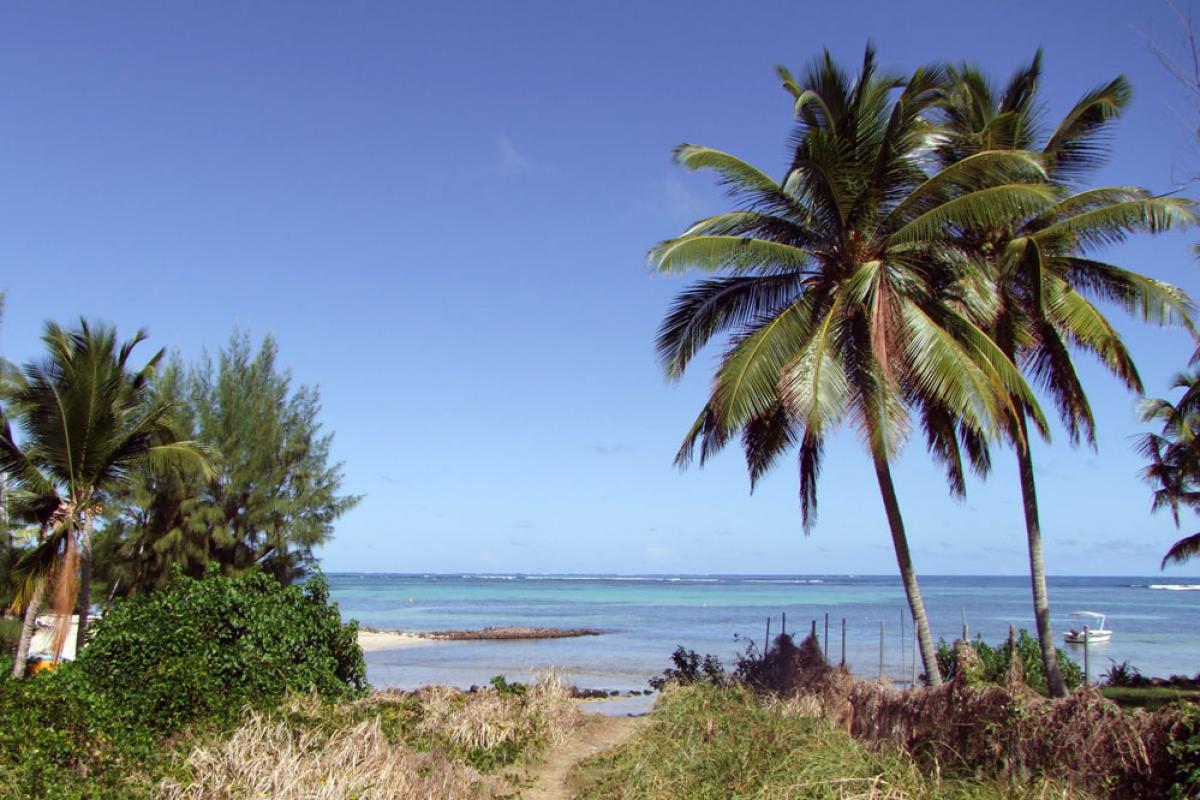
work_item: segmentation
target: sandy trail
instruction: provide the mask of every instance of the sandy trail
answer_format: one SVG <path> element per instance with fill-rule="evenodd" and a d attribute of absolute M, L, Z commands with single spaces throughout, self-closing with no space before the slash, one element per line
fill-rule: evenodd
<path fill-rule="evenodd" d="M 572 796 L 567 785 L 567 778 L 572 768 L 581 761 L 616 746 L 634 734 L 647 718 L 643 717 L 623 717 L 586 714 L 584 723 L 577 728 L 559 745 L 552 748 L 543 761 L 527 774 L 528 788 L 522 789 L 517 796 L 522 800 L 571 800 Z"/>

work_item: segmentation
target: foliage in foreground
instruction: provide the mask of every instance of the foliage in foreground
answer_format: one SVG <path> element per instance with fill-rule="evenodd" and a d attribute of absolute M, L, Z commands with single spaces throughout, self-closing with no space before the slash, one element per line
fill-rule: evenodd
<path fill-rule="evenodd" d="M 980 635 L 969 644 L 978 660 L 967 679 L 971 683 L 1004 684 L 1011 665 L 1014 642 L 1006 641 L 997 645 L 991 645 L 984 641 Z M 1043 694 L 1049 694 L 1039 640 L 1022 627 L 1016 635 L 1015 649 L 1021 663 L 1022 677 L 1025 685 Z M 1082 669 L 1059 647 L 1057 663 L 1067 689 L 1073 691 L 1083 684 Z M 958 651 L 943 640 L 939 640 L 937 654 L 938 663 L 943 676 L 948 680 L 958 673 Z"/>
<path fill-rule="evenodd" d="M 724 800 L 730 797 L 759 800 L 879 798 L 938 800 L 953 798 L 1066 798 L 1083 797 L 1045 783 L 1012 786 L 1007 783 L 927 777 L 910 758 L 890 751 L 868 748 L 824 719 L 810 715 L 804 703 L 769 700 L 742 688 L 723 688 L 704 683 L 670 688 L 664 695 L 646 727 L 612 753 L 586 762 L 578 773 L 578 800 Z"/>
<path fill-rule="evenodd" d="M 282 585 L 266 574 L 254 573 L 229 579 L 212 570 L 199 581 L 179 575 L 168 591 L 133 598 L 120 604 L 96 624 L 95 637 L 72 666 L 93 703 L 103 706 L 103 717 L 126 728 L 149 728 L 160 734 L 170 734 L 193 720 L 220 716 L 249 705 L 266 708 L 279 702 L 287 692 L 313 690 L 328 698 L 343 697 L 366 689 L 365 663 L 357 643 L 357 625 L 342 623 L 336 606 L 330 603 L 325 578 L 315 575 L 304 587 Z"/>
<path fill-rule="evenodd" d="M 292 698 L 277 714 L 254 713 L 244 725 L 221 742 L 199 745 L 190 752 L 180 776 L 164 782 L 160 796 L 166 800 L 222 800 L 229 797 L 314 798 L 355 798 L 359 800 L 405 800 L 416 797 L 462 800 L 508 794 L 512 788 L 497 771 L 521 760 L 530 750 L 559 741 L 580 719 L 567 687 L 549 675 L 522 692 L 484 691 L 469 694 L 444 687 L 432 687 L 412 693 L 384 692 L 357 701 L 329 704 L 311 696 Z"/>
<path fill-rule="evenodd" d="M 179 575 L 169 590 L 119 603 L 94 626 L 89 645 L 75 662 L 26 680 L 0 679 L 0 797 L 122 798 L 142 796 L 169 765 L 173 735 L 192 736 L 222 731 L 248 706 L 261 709 L 276 706 L 287 692 L 316 692 L 329 698 L 346 698 L 365 689 L 365 667 L 353 625 L 343 625 L 319 575 L 305 587 L 285 587 L 262 573 L 231 579 L 212 572 L 199 581 Z"/>
<path fill-rule="evenodd" d="M 1200 796 L 1200 714 L 1193 709 L 1172 707 L 1153 712 L 1125 712 L 1094 689 L 1082 687 L 1064 699 L 1052 700 L 1033 691 L 1023 682 L 1022 663 L 1040 664 L 1036 640 L 1028 636 L 1024 659 L 1009 659 L 1001 684 L 982 681 L 987 669 L 975 649 L 962 641 L 956 643 L 954 678 L 940 687 L 899 691 L 878 682 L 855 680 L 846 669 L 828 666 L 813 635 L 798 644 L 781 634 L 764 655 L 750 649 L 732 674 L 707 675 L 698 656 L 679 650 L 673 657 L 677 668 L 668 671 L 674 682 L 693 686 L 751 691 L 766 699 L 798 704 L 871 747 L 900 748 L 935 775 L 984 775 L 1013 780 L 1035 775 L 1111 798 L 1164 797 L 1174 791 L 1178 797 Z M 987 650 L 994 663 L 1001 647 Z"/>

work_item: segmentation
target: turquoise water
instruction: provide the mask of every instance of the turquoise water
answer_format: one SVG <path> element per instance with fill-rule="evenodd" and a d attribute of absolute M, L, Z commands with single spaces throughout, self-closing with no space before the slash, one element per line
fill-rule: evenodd
<path fill-rule="evenodd" d="M 621 690 L 644 687 L 647 679 L 665 668 L 676 645 L 720 656 L 729 666 L 746 645 L 733 634 L 752 637 L 761 647 L 769 615 L 774 636 L 785 613 L 789 631 L 807 631 L 815 619 L 822 641 L 828 613 L 830 659 L 841 660 L 842 619 L 846 626 L 845 660 L 856 673 L 872 677 L 879 674 L 881 621 L 883 625 L 884 675 L 898 681 L 912 677 L 912 628 L 899 579 L 891 576 L 669 576 L 409 575 L 341 573 L 329 575 L 332 593 L 344 617 L 377 628 L 425 631 L 507 625 L 598 628 L 602 636 L 527 642 L 446 642 L 367 653 L 368 677 L 375 686 L 409 688 L 435 682 L 469 687 L 502 673 L 516 680 L 553 666 L 581 686 Z M 1090 648 L 1091 674 L 1096 677 L 1113 662 L 1128 661 L 1149 676 L 1200 672 L 1200 580 L 1156 577 L 1051 577 L 1049 581 L 1055 637 L 1082 623 L 1068 615 L 1073 609 L 1107 613 L 1113 641 Z M 980 633 L 991 642 L 1006 637 L 1009 624 L 1034 628 L 1027 577 L 925 576 L 921 584 L 934 635 L 950 640 L 960 635 L 964 613 L 972 635 Z M 1080 661 L 1083 649 L 1071 646 L 1067 652 Z"/>

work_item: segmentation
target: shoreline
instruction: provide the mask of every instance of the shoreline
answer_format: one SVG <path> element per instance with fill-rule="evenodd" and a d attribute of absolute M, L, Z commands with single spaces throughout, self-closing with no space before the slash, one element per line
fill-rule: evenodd
<path fill-rule="evenodd" d="M 361 626 L 358 631 L 358 643 L 365 652 L 396 648 L 401 648 L 447 641 L 526 641 L 597 636 L 602 635 L 602 631 L 589 628 L 560 628 L 513 626 L 495 626 L 477 629 L 418 632 L 374 628 L 369 626 Z"/>

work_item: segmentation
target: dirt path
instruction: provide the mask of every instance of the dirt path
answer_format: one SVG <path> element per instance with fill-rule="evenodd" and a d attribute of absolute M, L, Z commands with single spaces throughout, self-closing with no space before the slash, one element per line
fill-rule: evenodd
<path fill-rule="evenodd" d="M 541 763 L 527 775 L 528 787 L 519 792 L 519 800 L 571 800 L 566 781 L 572 768 L 579 762 L 615 746 L 634 734 L 647 717 L 623 717 L 586 714 L 584 723 L 570 734 L 567 739 L 548 753 L 545 761 Z"/>

